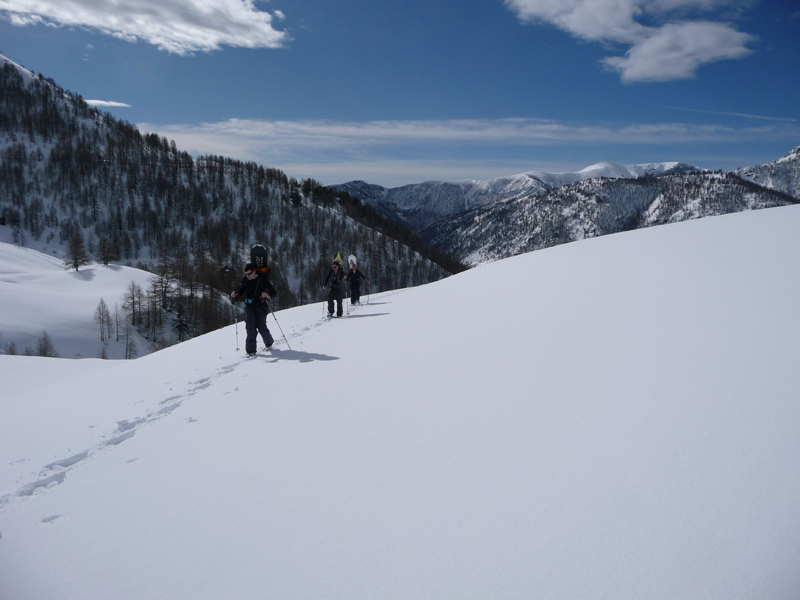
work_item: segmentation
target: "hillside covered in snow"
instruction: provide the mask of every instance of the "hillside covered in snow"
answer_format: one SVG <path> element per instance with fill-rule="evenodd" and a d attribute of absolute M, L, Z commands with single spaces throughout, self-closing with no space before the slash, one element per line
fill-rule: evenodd
<path fill-rule="evenodd" d="M 2 303 L 0 314 L 0 353 L 38 355 L 39 341 L 46 332 L 51 344 L 52 354 L 62 358 L 100 358 L 118 359 L 146 355 L 159 346 L 158 339 L 162 338 L 161 346 L 177 340 L 167 323 L 161 323 L 149 341 L 131 326 L 131 307 L 125 303 L 131 289 L 150 290 L 152 273 L 125 266 L 93 264 L 82 267 L 79 271 L 67 270 L 61 259 L 34 250 L 0 242 L 0 296 Z M 97 314 L 101 301 L 108 311 L 100 319 Z M 231 323 L 232 316 L 225 321 Z"/>
<path fill-rule="evenodd" d="M 341 319 L 326 320 L 320 303 L 277 312 L 286 340 L 269 317 L 277 342 L 274 349 L 245 359 L 233 325 L 133 361 L 61 360 L 0 354 L 0 565 L 0 598 L 37 600 L 323 598 L 335 600 L 433 598 L 676 600 L 789 600 L 799 597 L 800 490 L 800 374 L 795 363 L 800 351 L 800 262 L 800 206 L 790 206 L 702 219 L 604 236 L 493 262 L 429 285 L 376 295 Z M 9 294 L 2 294 L 0 312 L 9 311 Z"/>

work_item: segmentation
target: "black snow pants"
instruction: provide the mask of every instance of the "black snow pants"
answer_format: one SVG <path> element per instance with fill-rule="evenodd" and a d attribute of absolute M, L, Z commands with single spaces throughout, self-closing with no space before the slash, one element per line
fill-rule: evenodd
<path fill-rule="evenodd" d="M 256 353 L 257 349 L 257 337 L 260 332 L 264 345 L 268 348 L 275 342 L 266 324 L 268 309 L 264 304 L 259 303 L 247 304 L 245 310 L 245 318 L 247 335 L 245 345 L 245 349 L 248 354 Z"/>
<path fill-rule="evenodd" d="M 351 299 L 351 305 L 354 304 L 360 300 L 360 285 L 357 283 L 350 283 Z"/>
<path fill-rule="evenodd" d="M 343 293 L 340 287 L 333 287 L 329 290 L 327 299 L 328 303 L 328 312 L 331 316 L 334 311 L 334 299 L 337 303 L 337 316 L 340 317 L 343 315 Z"/>

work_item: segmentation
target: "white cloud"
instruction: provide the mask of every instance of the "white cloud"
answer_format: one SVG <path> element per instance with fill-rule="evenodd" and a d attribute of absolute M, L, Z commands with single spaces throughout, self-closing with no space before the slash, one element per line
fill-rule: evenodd
<path fill-rule="evenodd" d="M 274 48 L 283 46 L 289 39 L 287 34 L 272 27 L 273 16 L 254 7 L 253 0 L 141 0 L 133 1 L 83 0 L 0 0 L 0 11 L 12 24 L 20 26 L 44 23 L 52 25 L 86 27 L 131 42 L 142 40 L 169 52 L 185 55 L 197 51 L 213 51 L 224 45 L 253 48 L 265 47 Z"/>
<path fill-rule="evenodd" d="M 736 31 L 726 25 L 709 22 L 690 22 L 686 23 L 667 24 L 640 43 L 636 44 L 626 53 L 625 57 L 609 57 L 602 61 L 609 70 L 619 71 L 624 82 L 649 81 L 665 81 L 692 77 L 700 65 L 721 60 L 740 58 L 752 53 L 745 45 L 754 39 L 748 34 Z"/>
<path fill-rule="evenodd" d="M 691 19 L 690 15 L 718 10 L 743 10 L 752 4 L 752 0 L 505 0 L 505 4 L 524 21 L 551 24 L 581 39 L 604 43 L 619 43 L 630 47 L 624 57 L 608 57 L 602 61 L 606 68 L 619 72 L 623 81 L 630 83 L 674 80 L 692 77 L 701 65 L 721 60 L 742 58 L 752 52 L 746 45 L 756 40 L 753 36 L 738 31 L 730 23 Z"/>
<path fill-rule="evenodd" d="M 115 107 L 130 108 L 131 105 L 124 103 L 112 101 L 94 100 L 85 100 L 86 103 L 92 106 L 101 107 Z"/>
<path fill-rule="evenodd" d="M 176 141 L 177 146 L 195 155 L 212 154 L 248 160 L 279 168 L 296 177 L 313 177 L 322 181 L 336 183 L 354 179 L 370 179 L 384 185 L 397 185 L 429 179 L 458 180 L 468 178 L 487 178 L 533 170 L 559 171 L 576 170 L 590 164 L 544 165 L 555 147 L 570 148 L 569 154 L 588 152 L 601 156 L 594 161 L 607 160 L 609 146 L 660 145 L 667 147 L 682 144 L 757 142 L 784 140 L 791 146 L 800 136 L 800 126 L 794 122 L 771 122 L 755 127 L 674 123 L 638 124 L 588 124 L 515 118 L 490 120 L 392 121 L 363 122 L 231 120 L 195 125 L 167 125 L 137 124 L 141 131 L 154 131 Z M 537 165 L 521 157 L 539 155 Z M 686 160 L 683 156 L 663 160 Z"/>
<path fill-rule="evenodd" d="M 11 23 L 13 25 L 21 27 L 25 26 L 41 24 L 45 21 L 40 17 L 36 15 L 20 14 L 16 13 L 12 13 L 8 15 L 8 19 Z M 0 8 L 2 8 L 1 4 Z"/>

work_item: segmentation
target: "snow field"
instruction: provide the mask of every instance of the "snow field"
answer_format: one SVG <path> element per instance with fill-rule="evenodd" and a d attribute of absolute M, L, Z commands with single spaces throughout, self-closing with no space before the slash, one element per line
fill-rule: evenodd
<path fill-rule="evenodd" d="M 488 264 L 438 283 L 380 295 L 342 319 L 322 320 L 319 303 L 277 313 L 293 349 L 289 351 L 270 316 L 276 349 L 244 360 L 233 326 L 131 362 L 83 361 L 75 373 L 54 366 L 54 382 L 37 376 L 49 359 L 0 356 L 0 375 L 10 391 L 1 401 L 0 452 L 0 562 L 0 597 L 78 599 L 133 598 L 445 598 L 786 599 L 798 596 L 800 417 L 797 370 L 800 280 L 797 261 L 800 206 L 717 217 L 592 239 Z"/>

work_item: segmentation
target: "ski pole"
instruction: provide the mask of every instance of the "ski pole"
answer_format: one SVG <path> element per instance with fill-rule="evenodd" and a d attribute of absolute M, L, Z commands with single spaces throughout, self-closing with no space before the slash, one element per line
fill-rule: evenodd
<path fill-rule="evenodd" d="M 265 297 L 265 300 L 269 309 L 271 314 L 272 314 L 287 345 L 290 351 L 291 349 L 290 345 L 288 341 L 288 340 L 285 335 L 270 304 L 268 300 Z"/>
<path fill-rule="evenodd" d="M 235 327 L 236 335 L 236 351 L 239 351 L 238 330 L 238 310 L 234 307 L 236 323 Z"/>

